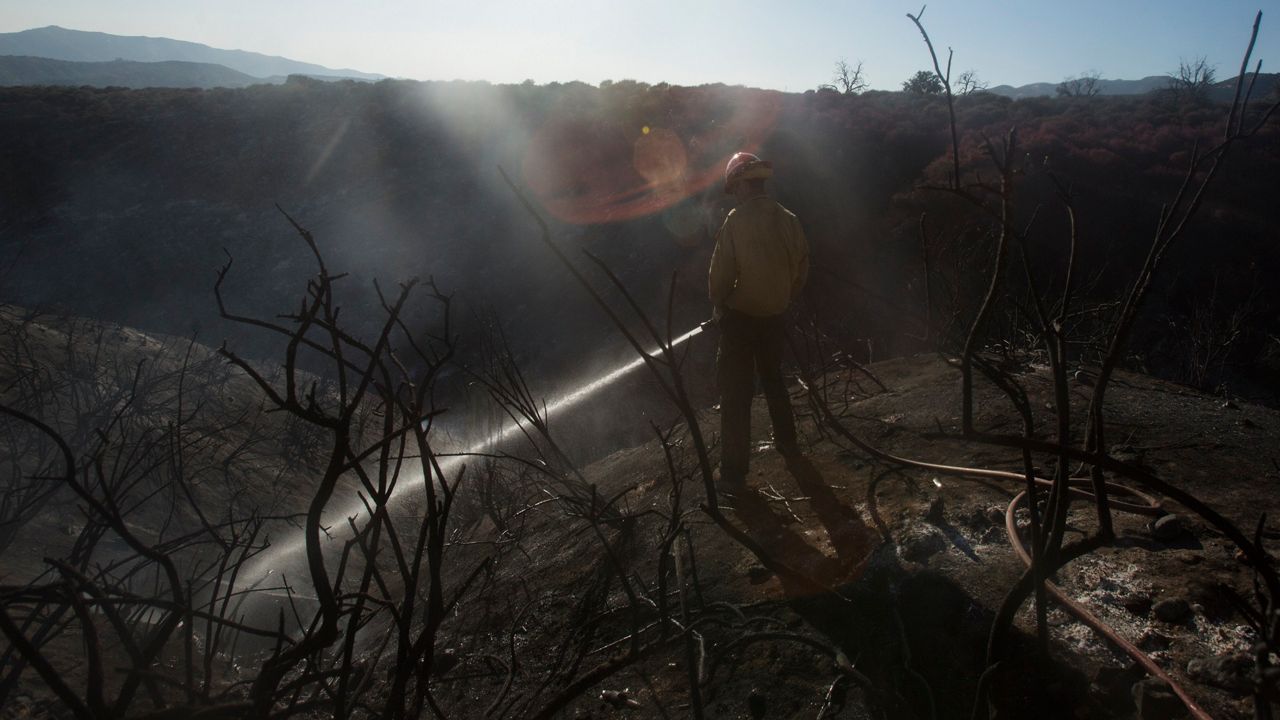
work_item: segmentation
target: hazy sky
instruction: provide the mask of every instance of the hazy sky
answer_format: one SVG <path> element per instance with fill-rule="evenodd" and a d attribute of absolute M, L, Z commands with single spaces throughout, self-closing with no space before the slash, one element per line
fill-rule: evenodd
<path fill-rule="evenodd" d="M 243 49 L 331 66 L 417 79 L 482 79 L 498 82 L 627 79 L 690 85 L 714 82 L 801 91 L 829 81 L 837 59 L 861 60 L 873 88 L 897 89 L 904 78 L 929 64 L 926 48 L 905 14 L 920 10 L 920 3 L 895 0 L 737 0 L 650 0 L 630 3 L 577 0 L 387 0 L 357 3 L 334 0 L 0 0 L 0 32 L 50 25 L 128 35 L 164 36 L 231 49 Z M 1093 69 L 1107 78 L 1132 79 L 1174 71 L 1180 59 L 1205 55 L 1223 78 L 1235 76 L 1256 10 L 1266 13 L 1254 58 L 1264 58 L 1264 71 L 1280 70 L 1280 0 L 1163 0 L 1154 3 L 1125 0 L 934 0 L 923 17 L 944 62 L 947 46 L 955 49 L 954 73 L 971 68 L 992 85 L 1058 80 Z"/>

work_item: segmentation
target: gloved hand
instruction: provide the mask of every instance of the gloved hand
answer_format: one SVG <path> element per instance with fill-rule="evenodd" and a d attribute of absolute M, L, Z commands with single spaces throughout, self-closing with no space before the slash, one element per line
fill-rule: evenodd
<path fill-rule="evenodd" d="M 722 307 L 716 304 L 713 308 L 712 315 L 710 321 L 713 325 L 718 325 L 722 318 L 724 313 Z"/>

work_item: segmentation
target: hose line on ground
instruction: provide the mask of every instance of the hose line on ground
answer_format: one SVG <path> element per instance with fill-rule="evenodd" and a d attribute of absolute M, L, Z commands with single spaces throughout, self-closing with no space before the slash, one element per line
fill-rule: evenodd
<path fill-rule="evenodd" d="M 1117 631 L 1069 596 L 1054 583 L 1046 580 L 1045 588 L 1067 611 L 1128 655 L 1152 676 L 1166 682 L 1197 720 L 1212 720 L 1211 716 L 1191 697 L 1190 693 L 1155 663 L 1149 655 L 1119 635 Z M 987 479 L 1025 482 L 1025 474 L 1007 471 L 932 463 L 898 456 L 879 449 L 856 436 L 834 417 L 826 404 L 817 399 L 809 383 L 801 377 L 800 382 L 830 426 L 847 441 L 876 458 L 886 462 L 968 480 Z M 1154 517 L 1167 513 L 1158 500 L 1138 490 L 1113 482 L 1107 482 L 1105 486 L 1109 496 L 1114 493 L 1125 495 L 1137 501 L 1115 501 L 1110 506 L 1115 510 Z M 1031 558 L 1018 534 L 1015 514 L 1019 503 L 1026 498 L 1026 491 L 1021 491 L 1006 508 L 1006 530 L 1013 549 L 1027 567 L 1031 567 Z M 1081 487 L 1091 485 L 1090 478 L 1069 479 L 1070 494 L 1082 498 L 1095 498 L 1094 493 Z M 1035 476 L 1035 485 L 1050 488 L 1054 481 Z"/>
<path fill-rule="evenodd" d="M 1066 593 L 1053 582 L 1046 580 L 1045 585 L 1047 591 L 1075 617 L 1121 649 L 1147 671 L 1150 675 L 1166 682 L 1197 720 L 1212 720 L 1211 716 L 1199 706 L 1186 690 L 1153 661 L 1150 656 L 1121 636 L 1111 627 Z M 1019 557 L 1028 568 L 1031 564 L 1031 557 L 1023 543 L 1017 527 L 1016 512 L 1019 503 L 1026 499 L 1026 492 L 1020 492 L 1010 503 L 1005 514 L 1005 526 L 1010 543 Z"/>

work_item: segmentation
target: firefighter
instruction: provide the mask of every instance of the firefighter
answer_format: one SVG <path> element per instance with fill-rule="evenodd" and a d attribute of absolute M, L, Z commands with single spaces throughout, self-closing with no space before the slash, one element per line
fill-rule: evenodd
<path fill-rule="evenodd" d="M 709 270 L 709 292 L 714 317 L 721 331 L 717 363 L 717 377 L 721 398 L 721 487 L 730 491 L 744 486 L 749 464 L 751 404 L 758 375 L 767 401 L 776 449 L 787 458 L 798 453 L 795 419 L 780 367 L 786 338 L 783 315 L 805 284 L 809 263 L 807 242 L 798 218 L 767 195 L 764 181 L 772 175 L 772 164 L 752 154 L 739 151 L 727 162 L 724 191 L 735 198 L 736 204 L 718 232 Z"/>

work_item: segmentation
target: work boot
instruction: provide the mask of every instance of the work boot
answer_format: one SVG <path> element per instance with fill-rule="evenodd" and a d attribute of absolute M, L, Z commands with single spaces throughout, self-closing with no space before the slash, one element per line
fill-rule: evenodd
<path fill-rule="evenodd" d="M 746 492 L 747 488 L 744 476 L 733 474 L 725 476 L 722 471 L 718 470 L 713 475 L 713 479 L 719 502 L 732 501 L 738 496 Z"/>
<path fill-rule="evenodd" d="M 785 458 L 789 459 L 801 456 L 803 454 L 798 444 L 793 441 L 788 442 L 775 442 L 776 451 Z"/>

